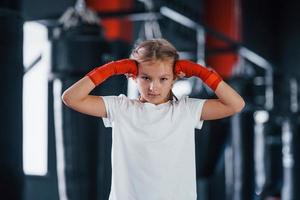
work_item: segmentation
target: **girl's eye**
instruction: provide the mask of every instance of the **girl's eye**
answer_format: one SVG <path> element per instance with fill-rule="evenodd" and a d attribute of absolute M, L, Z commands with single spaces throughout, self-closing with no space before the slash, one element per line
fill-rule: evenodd
<path fill-rule="evenodd" d="M 150 80 L 149 79 L 148 77 L 142 77 L 142 79 L 146 80 Z"/>
<path fill-rule="evenodd" d="M 165 81 L 169 79 L 166 78 L 162 78 L 161 80 Z"/>

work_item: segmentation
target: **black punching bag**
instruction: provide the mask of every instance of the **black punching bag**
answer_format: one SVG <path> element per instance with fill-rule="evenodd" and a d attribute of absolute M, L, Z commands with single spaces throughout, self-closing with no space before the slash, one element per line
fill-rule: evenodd
<path fill-rule="evenodd" d="M 101 27 L 97 25 L 80 24 L 68 29 L 63 29 L 59 27 L 52 27 L 49 34 L 52 42 L 51 57 L 51 68 L 53 89 L 54 117 L 56 141 L 58 183 L 60 199 L 66 200 L 99 199 L 106 199 L 110 192 L 111 176 L 111 129 L 104 128 L 103 124 L 100 118 L 90 116 L 82 114 L 71 109 L 62 104 L 61 97 L 63 91 L 81 78 L 92 69 L 112 60 L 115 60 L 126 57 L 122 54 L 126 51 L 126 56 L 128 56 L 127 47 L 119 44 L 114 46 L 115 43 L 108 43 L 104 40 Z M 125 76 L 114 76 L 109 78 L 103 83 L 94 89 L 90 94 L 97 95 L 116 95 L 121 93 L 126 94 L 127 90 L 127 81 Z"/>
<path fill-rule="evenodd" d="M 23 20 L 21 15 L 15 5 L 16 2 L 5 1 L 0 4 L 0 83 L 1 92 L 0 105 L 0 110 L 1 114 L 0 121 L 1 125 L 0 134 L 0 198 L 4 200 L 18 200 L 22 199 L 24 174 L 23 176 L 22 151 L 22 89 L 23 67 Z"/>
<path fill-rule="evenodd" d="M 90 200 L 97 199 L 97 169 L 97 155 L 98 157 L 97 145 L 99 133 L 99 118 L 88 116 L 75 111 L 67 107 L 62 103 L 61 98 L 62 92 L 85 75 L 90 70 L 102 64 L 103 64 L 103 55 L 107 46 L 102 35 L 102 29 L 97 25 L 80 24 L 68 29 L 64 29 L 57 27 L 50 29 L 50 37 L 52 43 L 51 54 L 51 71 L 53 78 L 50 84 L 53 84 L 53 93 L 54 117 L 56 141 L 57 163 L 58 184 L 60 200 L 79 200 L 86 199 Z"/>

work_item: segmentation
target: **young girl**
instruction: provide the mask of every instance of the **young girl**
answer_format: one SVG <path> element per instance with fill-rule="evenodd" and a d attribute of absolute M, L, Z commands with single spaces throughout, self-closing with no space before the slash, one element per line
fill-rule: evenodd
<path fill-rule="evenodd" d="M 85 114 L 103 118 L 104 125 L 112 128 L 113 139 L 112 150 L 112 182 L 109 200 L 196 200 L 196 179 L 194 128 L 200 129 L 204 120 L 218 119 L 230 116 L 241 111 L 245 104 L 243 98 L 223 80 L 215 71 L 211 71 L 200 65 L 187 60 L 180 60 L 176 49 L 167 41 L 163 39 L 153 39 L 141 43 L 132 51 L 130 58 L 108 63 L 93 70 L 66 90 L 62 96 L 63 101 L 68 107 Z M 118 96 L 93 96 L 88 94 L 111 75 L 125 74 L 135 81 L 140 95 L 138 99 L 130 99 L 122 94 Z M 185 96 L 178 100 L 172 92 L 172 87 L 178 77 L 186 77 L 197 76 L 214 91 L 219 99 L 198 99 Z"/>

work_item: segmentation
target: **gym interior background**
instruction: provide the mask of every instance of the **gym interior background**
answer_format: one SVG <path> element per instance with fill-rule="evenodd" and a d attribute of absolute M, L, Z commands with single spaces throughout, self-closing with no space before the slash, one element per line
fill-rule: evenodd
<path fill-rule="evenodd" d="M 245 98 L 247 105 L 241 113 L 229 118 L 205 122 L 201 131 L 195 130 L 198 200 L 250 200 L 267 199 L 300 200 L 300 123 L 299 118 L 300 36 L 300 1 L 244 0 L 106 0 L 0 0 L 0 85 L 2 94 L 0 100 L 1 122 L 0 141 L 0 200 L 107 200 L 110 191 L 111 165 L 111 129 L 104 128 L 102 120 L 77 113 L 64 106 L 61 101 L 61 92 L 93 68 L 109 61 L 127 57 L 134 44 L 140 40 L 164 37 L 173 43 L 180 53 L 181 58 L 190 59 L 213 68 Z M 186 95 L 197 98 L 214 98 L 214 94 L 198 79 L 180 79 L 174 87 L 174 93 L 179 96 Z M 134 98 L 136 92 L 124 76 L 114 76 L 93 91 L 100 95 L 115 95 L 123 93 Z"/>

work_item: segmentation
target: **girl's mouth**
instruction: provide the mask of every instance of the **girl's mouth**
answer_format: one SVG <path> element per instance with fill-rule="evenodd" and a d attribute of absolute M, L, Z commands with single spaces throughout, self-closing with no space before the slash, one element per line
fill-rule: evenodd
<path fill-rule="evenodd" d="M 148 93 L 148 96 L 153 97 L 159 96 L 159 94 L 154 94 Z"/>

